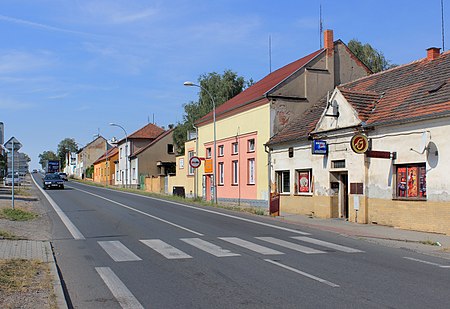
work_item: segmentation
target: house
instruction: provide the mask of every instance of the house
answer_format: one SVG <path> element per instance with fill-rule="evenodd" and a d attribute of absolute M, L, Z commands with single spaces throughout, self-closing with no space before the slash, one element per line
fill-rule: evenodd
<path fill-rule="evenodd" d="M 269 183 L 268 154 L 264 145 L 271 137 L 301 115 L 337 85 L 370 74 L 369 70 L 348 48 L 341 40 L 333 41 L 333 31 L 327 29 L 324 34 L 324 47 L 271 73 L 242 92 L 216 108 L 215 115 L 211 112 L 196 122 L 198 129 L 198 156 L 205 159 L 198 169 L 197 188 L 201 188 L 199 195 L 208 200 L 214 200 L 214 183 L 217 183 L 217 200 L 224 202 L 262 207 L 267 207 L 269 198 Z M 217 160 L 216 169 L 217 181 L 213 179 L 214 170 L 212 166 L 215 153 Z M 214 140 L 218 146 L 214 149 Z"/>
<path fill-rule="evenodd" d="M 77 155 L 75 173 L 75 178 L 82 179 L 89 178 L 93 178 L 93 163 L 109 149 L 112 147 L 105 138 L 101 136 L 97 136 L 95 139 L 82 148 L 78 150 Z"/>
<path fill-rule="evenodd" d="M 129 185 L 136 187 L 139 183 L 138 179 L 131 177 L 130 159 L 135 153 L 149 144 L 156 139 L 159 135 L 163 133 L 164 129 L 157 126 L 154 124 L 150 123 L 119 141 L 117 146 L 119 150 L 119 158 L 115 167 L 116 174 L 114 180 L 114 184 L 128 187 Z"/>
<path fill-rule="evenodd" d="M 130 180 L 131 186 L 148 189 L 152 192 L 151 187 L 147 188 L 146 183 L 146 178 L 157 178 L 162 179 L 170 173 L 175 173 L 175 151 L 173 141 L 173 129 L 166 130 L 160 134 L 152 141 L 145 146 L 134 152 L 129 156 L 131 177 Z M 161 192 L 164 186 L 160 186 L 157 191 Z"/>
<path fill-rule="evenodd" d="M 271 138 L 268 144 L 271 158 L 271 179 L 274 184 L 273 190 L 280 194 L 280 209 L 285 212 L 304 214 L 326 218 L 343 218 L 353 222 L 382 224 L 408 229 L 450 234 L 450 190 L 448 184 L 448 173 L 450 166 L 448 135 L 450 129 L 450 52 L 440 53 L 439 48 L 429 48 L 425 58 L 338 86 L 329 97 L 322 100 L 289 126 Z"/>
<path fill-rule="evenodd" d="M 116 164 L 114 163 L 118 161 L 118 152 L 119 152 L 117 147 L 112 147 L 114 148 L 109 149 L 98 159 L 93 163 L 94 167 L 94 172 L 93 181 L 99 183 L 107 185 L 112 185 L 114 180 L 115 174 L 115 168 Z"/>
<path fill-rule="evenodd" d="M 190 138 L 185 143 L 185 153 L 181 155 L 176 156 L 176 170 L 175 174 L 169 176 L 168 181 L 168 187 L 172 189 L 168 193 L 172 193 L 177 190 L 181 190 L 184 192 L 184 196 L 190 198 L 196 198 L 199 194 L 199 189 L 196 184 L 197 174 L 198 169 L 191 166 L 189 162 L 192 157 L 196 156 L 198 149 L 197 151 L 196 135 L 195 138 Z"/>

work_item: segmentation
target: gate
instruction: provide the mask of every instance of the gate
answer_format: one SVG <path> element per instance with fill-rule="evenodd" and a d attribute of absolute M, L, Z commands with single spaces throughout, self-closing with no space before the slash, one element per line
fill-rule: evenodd
<path fill-rule="evenodd" d="M 270 194 L 270 201 L 269 212 L 271 216 L 279 216 L 280 200 L 280 194 L 275 192 Z"/>

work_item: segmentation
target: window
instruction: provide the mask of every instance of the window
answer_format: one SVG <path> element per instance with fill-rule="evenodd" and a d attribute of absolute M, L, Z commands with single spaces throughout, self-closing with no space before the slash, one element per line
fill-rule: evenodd
<path fill-rule="evenodd" d="M 238 166 L 238 161 L 236 160 L 237 161 L 232 161 L 232 183 L 233 185 L 237 185 L 238 183 L 238 171 L 239 173 Z"/>
<path fill-rule="evenodd" d="M 184 158 L 180 158 L 179 161 L 179 169 L 184 169 Z"/>
<path fill-rule="evenodd" d="M 122 158 L 122 150 L 124 149 L 120 148 L 120 158 Z"/>
<path fill-rule="evenodd" d="M 189 175 L 194 175 L 194 169 L 189 163 L 188 174 Z M 190 160 L 194 155 L 194 151 L 189 151 L 188 154 L 188 159 L 190 162 Z"/>
<path fill-rule="evenodd" d="M 232 143 L 232 154 L 238 154 L 238 144 L 239 143 L 236 142 Z"/>
<path fill-rule="evenodd" d="M 254 152 L 255 150 L 255 139 L 249 139 L 248 142 L 248 152 Z"/>
<path fill-rule="evenodd" d="M 345 160 L 335 160 L 333 161 L 332 162 L 332 168 L 345 168 Z"/>
<path fill-rule="evenodd" d="M 218 162 L 219 176 L 219 180 L 218 178 L 219 183 L 217 184 L 222 185 L 224 185 L 224 164 L 225 163 L 221 162 L 219 164 Z"/>
<path fill-rule="evenodd" d="M 211 158 L 211 148 L 209 147 L 207 148 L 206 149 L 206 158 Z"/>
<path fill-rule="evenodd" d="M 312 193 L 312 188 L 311 184 L 312 176 L 312 171 L 309 169 L 305 170 L 297 170 L 296 173 L 296 184 L 297 190 L 296 190 L 298 194 Z"/>
<path fill-rule="evenodd" d="M 255 159 L 253 158 L 248 160 L 248 184 L 255 184 Z"/>
<path fill-rule="evenodd" d="M 219 156 L 224 156 L 224 145 L 219 145 L 218 148 L 218 156 L 221 157 Z"/>
<path fill-rule="evenodd" d="M 409 198 L 414 199 L 427 197 L 426 190 L 426 168 L 425 164 L 412 164 L 408 165 L 400 165 L 396 166 L 396 173 L 397 177 L 396 186 L 396 197 L 403 198 Z"/>
<path fill-rule="evenodd" d="M 279 193 L 290 193 L 290 172 L 288 171 L 277 171 L 276 174 L 277 180 L 276 178 L 278 194 Z"/>
<path fill-rule="evenodd" d="M 133 176 L 133 180 L 135 180 L 137 177 L 136 168 L 133 167 L 132 172 Z"/>
<path fill-rule="evenodd" d="M 174 154 L 174 145 L 172 144 L 167 144 L 167 150 L 168 154 Z"/>

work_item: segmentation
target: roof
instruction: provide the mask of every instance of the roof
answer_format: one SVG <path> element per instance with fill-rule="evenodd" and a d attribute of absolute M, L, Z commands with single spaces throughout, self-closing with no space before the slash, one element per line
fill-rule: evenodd
<path fill-rule="evenodd" d="M 283 67 L 271 73 L 262 79 L 229 100 L 219 106 L 216 107 L 216 117 L 229 111 L 249 103 L 260 100 L 260 103 L 267 103 L 270 101 L 265 96 L 267 92 L 268 92 L 299 70 L 307 65 L 312 60 L 321 53 L 325 49 L 320 49 L 302 58 L 290 63 Z M 213 116 L 212 111 L 195 122 L 198 124 L 212 121 Z"/>
<path fill-rule="evenodd" d="M 130 157 L 134 157 L 143 152 L 147 149 L 151 147 L 151 146 L 155 144 L 162 139 L 174 131 L 174 129 L 170 129 L 166 131 L 165 131 L 154 139 L 154 140 L 149 143 L 149 144 L 142 148 L 137 151 L 130 156 Z"/>
<path fill-rule="evenodd" d="M 93 164 L 95 164 L 99 163 L 104 160 L 110 158 L 118 153 L 118 151 L 119 151 L 117 147 L 112 147 L 114 148 L 111 148 L 104 154 L 97 159 Z"/>
<path fill-rule="evenodd" d="M 314 130 L 317 123 L 320 119 L 326 106 L 327 102 L 327 97 L 324 97 L 312 106 L 307 110 L 299 117 L 294 120 L 285 127 L 271 138 L 267 144 L 270 145 L 281 143 L 289 142 L 297 140 L 308 137 L 309 133 Z"/>
<path fill-rule="evenodd" d="M 338 88 L 349 103 L 354 107 L 362 121 L 369 125 L 377 125 L 410 121 L 436 117 L 450 115 L 450 51 L 442 53 L 437 59 L 430 60 L 426 58 L 404 65 L 400 66 L 338 86 Z"/>
<path fill-rule="evenodd" d="M 131 134 L 126 137 L 129 139 L 153 139 L 157 137 L 162 133 L 164 132 L 164 129 L 155 125 L 151 123 L 150 123 L 145 126 Z M 120 141 L 121 142 L 126 139 L 125 138 Z"/>

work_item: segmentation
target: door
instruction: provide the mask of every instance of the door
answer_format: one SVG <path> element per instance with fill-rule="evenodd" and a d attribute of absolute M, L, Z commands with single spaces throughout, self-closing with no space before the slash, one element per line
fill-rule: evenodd
<path fill-rule="evenodd" d="M 207 201 L 211 201 L 212 199 L 212 192 L 213 188 L 212 186 L 211 175 L 204 175 L 204 179 L 205 199 Z"/>
<path fill-rule="evenodd" d="M 342 190 L 340 190 L 341 192 L 341 217 L 347 219 L 348 219 L 349 215 L 349 204 L 348 199 L 349 201 L 348 194 L 348 174 L 344 173 L 346 174 L 341 174 L 341 178 L 340 176 Z"/>

